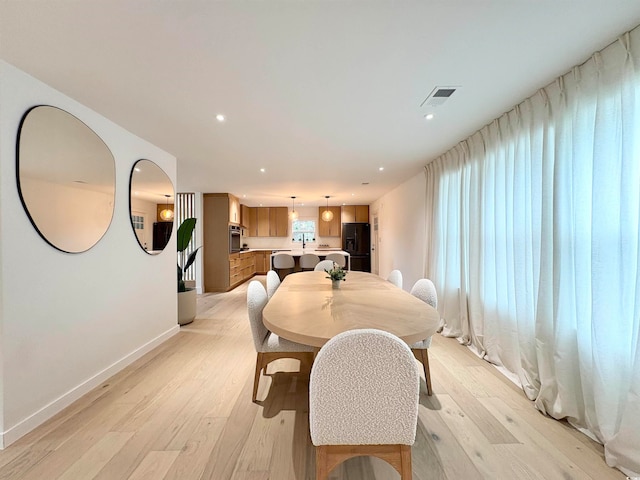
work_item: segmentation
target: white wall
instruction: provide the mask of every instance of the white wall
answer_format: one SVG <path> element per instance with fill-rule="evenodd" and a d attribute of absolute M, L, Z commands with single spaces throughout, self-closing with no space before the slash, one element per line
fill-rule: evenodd
<path fill-rule="evenodd" d="M 0 60 L 0 367 L 0 429 L 3 445 L 11 443 L 154 346 L 178 331 L 175 268 L 175 235 L 163 253 L 153 257 L 142 251 L 137 242 L 129 220 L 128 203 L 128 187 L 130 171 L 135 161 L 141 158 L 151 159 L 161 167 L 175 184 L 177 163 L 174 157 L 119 127 L 96 113 Z M 26 110 L 37 104 L 55 105 L 78 117 L 99 135 L 112 151 L 116 164 L 116 193 L 114 217 L 108 230 L 100 242 L 83 254 L 66 254 L 48 246 L 33 228 L 19 200 L 15 177 L 15 144 L 20 119 Z"/>
<path fill-rule="evenodd" d="M 409 291 L 417 280 L 424 277 L 426 252 L 425 209 L 426 194 L 424 172 L 413 177 L 371 204 L 370 209 L 370 217 L 378 215 L 379 229 L 378 247 L 379 265 L 379 275 L 385 279 L 394 268 L 400 270 L 403 275 L 403 288 Z"/>

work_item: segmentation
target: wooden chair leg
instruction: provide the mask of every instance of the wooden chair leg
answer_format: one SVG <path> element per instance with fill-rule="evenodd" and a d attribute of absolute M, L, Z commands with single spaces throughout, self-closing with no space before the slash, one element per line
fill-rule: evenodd
<path fill-rule="evenodd" d="M 407 445 L 400 445 L 400 459 L 401 469 L 400 467 L 401 480 L 412 480 L 412 473 L 411 450 L 411 446 Z"/>
<path fill-rule="evenodd" d="M 255 372 L 254 380 L 253 393 L 252 401 L 255 403 L 257 398 L 257 393 L 261 371 L 263 367 L 262 363 L 263 361 L 263 353 L 257 353 Z"/>
<path fill-rule="evenodd" d="M 310 372 L 315 357 L 313 352 L 269 352 L 265 353 L 257 353 L 253 393 L 253 402 L 256 402 L 259 382 L 261 374 L 267 375 L 267 367 L 272 361 L 283 358 L 292 358 L 300 361 L 300 371 L 304 373 Z"/>
<path fill-rule="evenodd" d="M 320 445 L 316 446 L 316 480 L 326 480 L 330 472 L 338 465 L 351 458 L 359 456 L 373 456 L 382 459 L 391 465 L 401 476 L 401 480 L 412 480 L 411 449 L 411 445 L 391 444 L 383 445 Z"/>
<path fill-rule="evenodd" d="M 428 355 L 428 349 L 411 349 L 415 357 L 423 366 L 428 397 L 432 395 L 432 386 L 431 384 L 430 373 Z"/>
<path fill-rule="evenodd" d="M 326 480 L 328 477 L 327 452 L 327 446 L 316 446 L 316 480 Z"/>
<path fill-rule="evenodd" d="M 428 396 L 431 396 L 433 392 L 431 383 L 429 363 L 428 354 L 428 349 L 422 350 L 422 355 L 423 359 L 422 360 L 426 383 Z"/>

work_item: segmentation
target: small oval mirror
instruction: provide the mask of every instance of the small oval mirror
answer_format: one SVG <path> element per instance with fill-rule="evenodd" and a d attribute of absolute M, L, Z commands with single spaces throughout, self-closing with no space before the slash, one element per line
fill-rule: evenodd
<path fill-rule="evenodd" d="M 50 106 L 38 106 L 28 110 L 21 122 L 18 137 L 17 160 L 17 178 L 19 195 L 26 212 L 34 227 L 46 242 L 59 250 L 70 253 L 84 252 L 96 244 L 105 235 L 113 217 L 115 193 L 115 163 L 112 153 L 99 136 L 79 119 L 64 110 Z"/>
<path fill-rule="evenodd" d="M 174 191 L 172 182 L 166 173 L 156 164 L 149 160 L 141 159 L 134 164 L 130 177 L 130 216 L 132 226 L 139 244 L 144 251 L 150 254 L 157 254 L 163 251 L 171 236 L 173 228 L 174 210 Z"/>

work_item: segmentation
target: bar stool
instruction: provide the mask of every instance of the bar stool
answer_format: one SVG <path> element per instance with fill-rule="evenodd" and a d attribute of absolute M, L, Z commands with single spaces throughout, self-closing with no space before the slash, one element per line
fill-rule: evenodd
<path fill-rule="evenodd" d="M 313 270 L 316 265 L 321 261 L 318 256 L 314 254 L 303 254 L 300 258 L 299 263 L 301 270 L 304 271 Z"/>
<path fill-rule="evenodd" d="M 331 270 L 333 267 L 334 262 L 330 260 L 325 259 L 325 260 L 320 261 L 314 268 L 315 271 L 320 271 Z"/>
<path fill-rule="evenodd" d="M 277 272 L 280 279 L 283 280 L 286 275 L 293 272 L 295 267 L 295 262 L 294 257 L 288 254 L 283 253 L 279 253 L 273 256 L 273 266 L 275 271 Z M 282 270 L 288 270 L 283 276 Z"/>
<path fill-rule="evenodd" d="M 339 266 L 342 268 L 344 268 L 346 264 L 346 259 L 344 255 L 337 253 L 331 253 L 326 256 L 326 260 L 330 260 L 334 262 Z"/>

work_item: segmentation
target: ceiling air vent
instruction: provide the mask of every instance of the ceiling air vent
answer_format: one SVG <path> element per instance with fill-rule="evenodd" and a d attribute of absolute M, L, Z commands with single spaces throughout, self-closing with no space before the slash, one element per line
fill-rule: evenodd
<path fill-rule="evenodd" d="M 435 87 L 427 97 L 422 103 L 420 107 L 428 106 L 433 107 L 440 106 L 448 100 L 459 87 L 455 86 L 448 86 L 446 87 Z"/>

